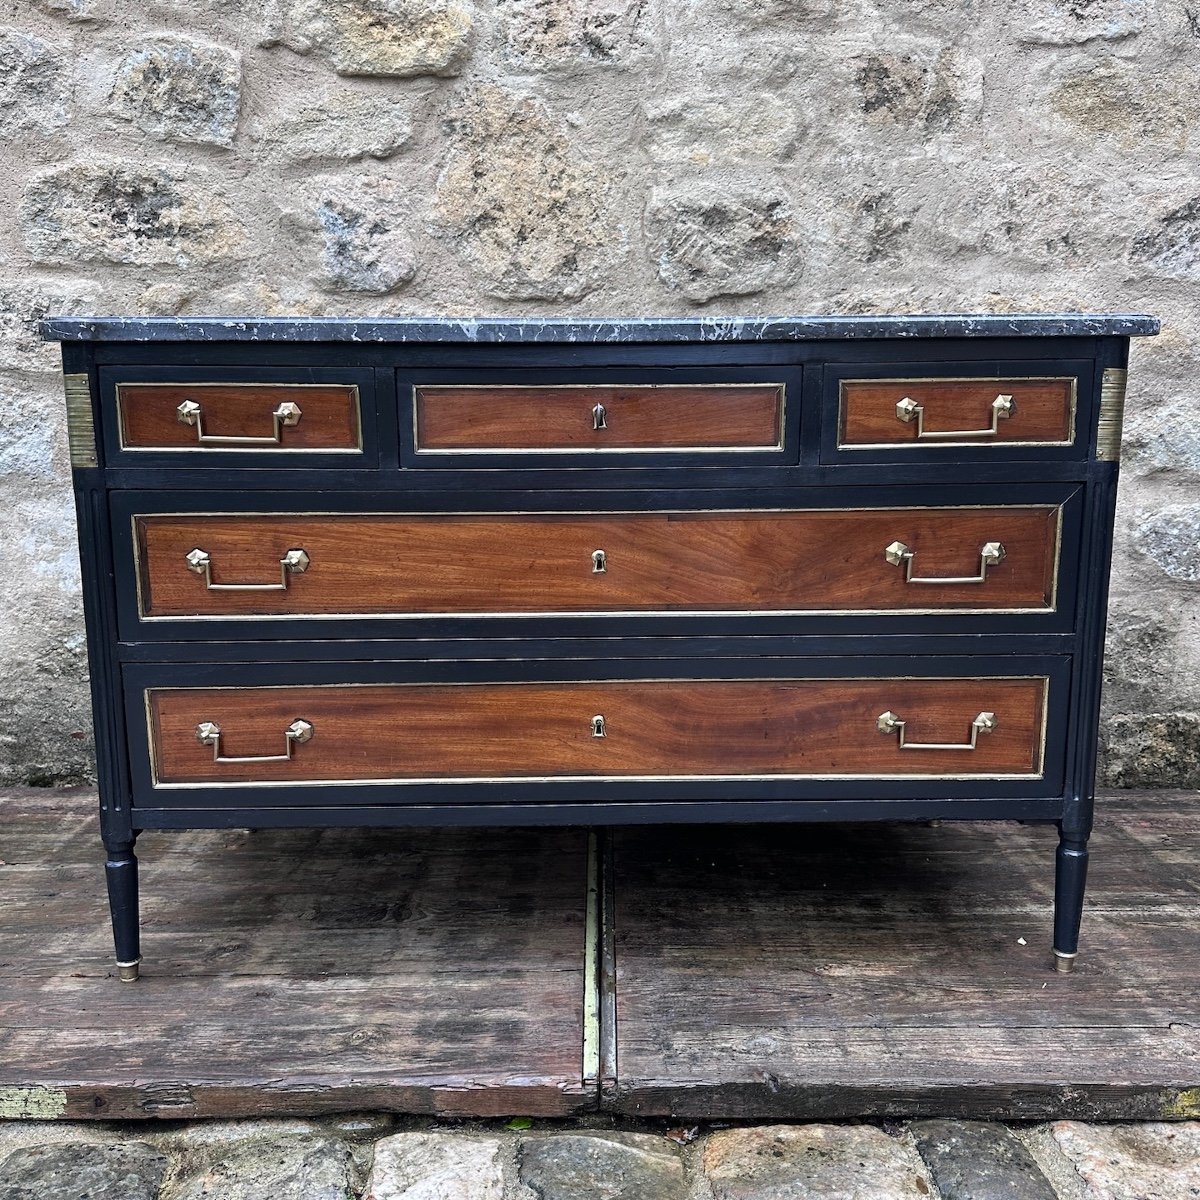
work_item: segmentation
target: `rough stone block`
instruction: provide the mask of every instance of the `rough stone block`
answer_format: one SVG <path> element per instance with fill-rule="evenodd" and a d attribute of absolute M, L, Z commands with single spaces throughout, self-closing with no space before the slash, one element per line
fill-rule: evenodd
<path fill-rule="evenodd" d="M 1099 780 L 1103 786 L 1126 788 L 1151 788 L 1155 787 L 1200 789 L 1200 712 L 1144 712 L 1111 715 L 1101 728 Z"/>
<path fill-rule="evenodd" d="M 412 128 L 409 104 L 378 95 L 355 92 L 332 92 L 316 98 L 304 97 L 294 110 L 278 118 L 263 130 L 260 140 L 264 150 L 271 159 L 299 162 L 330 161 L 348 161 L 369 157 L 381 159 L 389 157 L 410 142 Z"/>
<path fill-rule="evenodd" d="M 931 1173 L 942 1200 L 1058 1200 L 1056 1193 L 1025 1146 L 1001 1124 L 944 1120 L 914 1122 L 910 1127 L 920 1153 Z"/>
<path fill-rule="evenodd" d="M 919 127 L 930 133 L 951 129 L 961 121 L 968 91 L 972 91 L 972 77 L 978 74 L 977 64 L 963 64 L 953 48 L 943 47 L 928 53 L 900 53 L 881 50 L 855 58 L 855 83 L 859 92 L 859 106 L 869 121 Z"/>
<path fill-rule="evenodd" d="M 794 220 L 789 199 L 778 187 L 747 184 L 736 186 L 702 183 L 682 187 L 657 189 L 651 193 L 646 216 L 651 255 L 663 283 L 695 302 L 703 303 L 721 295 L 753 295 L 784 279 L 792 264 L 795 248 Z"/>
<path fill-rule="evenodd" d="M 351 1150 L 340 1140 L 321 1137 L 280 1135 L 252 1137 L 235 1141 L 214 1141 L 210 1146 L 194 1148 L 182 1156 L 177 1171 L 173 1173 L 170 1192 L 171 1200 L 261 1200 L 265 1197 L 301 1197 L 305 1200 L 344 1200 L 356 1194 L 358 1185 Z"/>
<path fill-rule="evenodd" d="M 1119 138 L 1123 146 L 1135 147 L 1141 139 L 1153 138 L 1176 144 L 1185 139 L 1190 122 L 1187 95 L 1192 85 L 1191 77 L 1178 78 L 1168 71 L 1157 72 L 1149 79 L 1136 64 L 1115 57 L 1097 63 L 1089 53 L 1072 58 L 1058 73 L 1059 77 L 1049 96 L 1053 110 L 1089 134 Z"/>
<path fill-rule="evenodd" d="M 599 286 L 609 265 L 624 251 L 624 237 L 612 218 L 606 173 L 579 152 L 565 123 L 554 119 L 540 102 L 489 85 L 467 96 L 455 107 L 455 136 L 437 187 L 436 214 L 442 233 L 452 239 L 457 252 L 479 275 L 487 294 L 506 299 L 577 299 Z"/>
<path fill-rule="evenodd" d="M 117 1144 L 91 1144 L 83 1143 L 28 1147 L 12 1151 L 0 1166 L 0 1200 L 157 1200 L 160 1185 L 168 1164 L 166 1158 L 151 1146 L 136 1141 Z"/>
<path fill-rule="evenodd" d="M 1169 578 L 1188 583 L 1200 582 L 1200 504 L 1177 504 L 1165 506 L 1142 516 L 1138 523 L 1135 535 L 1135 543 L 1140 551 L 1153 561 Z"/>
<path fill-rule="evenodd" d="M 1147 21 L 1147 0 L 1023 0 L 1012 8 L 1012 24 L 1020 40 L 1029 43 L 1055 45 L 1074 45 L 1096 40 L 1117 41 L 1139 34 Z"/>
<path fill-rule="evenodd" d="M 1200 420 L 1196 419 L 1195 401 L 1186 394 L 1154 408 L 1139 408 L 1135 411 L 1126 410 L 1122 462 L 1122 471 L 1147 473 L 1165 471 L 1190 472 L 1200 476 Z"/>
<path fill-rule="evenodd" d="M 374 1200 L 502 1200 L 504 1190 L 503 1145 L 499 1139 L 436 1133 L 402 1133 L 384 1139 L 376 1144 L 374 1159 L 365 1193 Z"/>
<path fill-rule="evenodd" d="M 1176 615 L 1157 611 L 1143 612 L 1115 604 L 1110 607 L 1104 663 L 1104 704 L 1113 712 L 1151 711 L 1160 706 L 1180 683 L 1163 664 L 1177 668 L 1186 664 L 1186 659 L 1176 641 L 1178 630 L 1171 618 Z"/>
<path fill-rule="evenodd" d="M 1130 259 L 1135 262 L 1141 262 L 1166 275 L 1190 278 L 1200 277 L 1200 194 L 1178 206 L 1159 219 L 1157 223 L 1134 239 L 1130 249 Z"/>
<path fill-rule="evenodd" d="M 70 84 L 66 58 L 62 50 L 35 36 L 15 28 L 1 28 L 0 33 L 0 121 L 7 133 L 25 130 L 48 130 L 66 125 L 69 114 Z"/>
<path fill-rule="evenodd" d="M 21 216 L 26 245 L 36 261 L 54 263 L 98 262 L 187 266 L 194 262 L 216 261 L 236 254 L 242 245 L 242 234 L 225 203 L 196 185 L 195 178 L 174 167 L 147 165 L 127 159 L 76 162 L 33 176 L 26 186 Z"/>
<path fill-rule="evenodd" d="M 53 285 L 34 285 L 14 279 L 0 280 L 0 370 L 46 371 L 57 374 L 61 361 L 58 346 L 44 342 L 37 333 L 37 323 L 49 314 L 60 315 L 78 314 L 96 310 L 99 301 L 97 290 L 91 284 Z M 59 382 L 55 377 L 55 389 L 61 390 Z"/>
<path fill-rule="evenodd" d="M 552 70 L 584 63 L 591 65 L 624 65 L 640 51 L 648 48 L 646 37 L 649 7 L 644 0 L 500 0 L 496 8 L 504 25 L 506 54 L 514 64 L 529 70 Z"/>
<path fill-rule="evenodd" d="M 357 194 L 327 193 L 319 202 L 316 213 L 323 240 L 323 267 L 325 282 L 335 289 L 379 295 L 394 291 L 414 277 L 417 267 L 415 247 L 405 228 L 407 221 L 392 189 L 385 182 L 366 180 Z"/>
<path fill-rule="evenodd" d="M 1084 1185 L 1084 1200 L 1193 1200 L 1200 1192 L 1200 1122 L 1174 1124 L 1094 1125 L 1064 1121 L 1052 1125 L 1053 1136 L 1060 1149 L 1073 1164 Z"/>
<path fill-rule="evenodd" d="M 381 76 L 408 77 L 424 75 L 447 76 L 459 74 L 472 50 L 476 15 L 467 0 L 291 0 L 287 23 L 292 32 L 285 39 L 299 48 L 316 48 L 328 57 L 337 73 L 350 76 Z"/>
<path fill-rule="evenodd" d="M 703 1148 L 701 1166 L 715 1200 L 780 1200 L 783 1196 L 807 1200 L 880 1200 L 898 1197 L 932 1197 L 936 1195 L 923 1162 L 908 1141 L 895 1138 L 872 1126 L 811 1125 L 773 1126 L 729 1130 L 710 1135 Z"/>
<path fill-rule="evenodd" d="M 99 22 L 111 20 L 113 16 L 113 0 L 37 0 L 38 7 L 48 13 L 65 18 L 70 21 L 82 23 Z"/>
<path fill-rule="evenodd" d="M 69 478 L 69 464 L 62 412 L 62 388 L 53 376 L 45 377 L 56 386 L 43 388 L 31 387 L 22 376 L 8 377 L 0 376 L 0 478 L 7 484 L 16 484 L 17 477 L 24 477 L 20 487 L 25 489 L 31 480 L 66 482 Z"/>
<path fill-rule="evenodd" d="M 776 96 L 760 95 L 752 97 L 717 100 L 697 97 L 681 99 L 655 97 L 646 105 L 647 147 L 656 162 L 705 165 L 716 162 L 750 159 L 783 160 L 791 158 L 805 128 L 798 106 Z"/>
<path fill-rule="evenodd" d="M 163 36 L 144 41 L 129 52 L 117 67 L 110 99 L 110 110 L 158 139 L 230 146 L 236 133 L 241 101 L 241 66 L 239 54 L 221 46 L 189 37 Z"/>
<path fill-rule="evenodd" d="M 682 1162 L 677 1151 L 665 1139 L 649 1135 L 581 1132 L 523 1139 L 519 1151 L 519 1178 L 536 1196 L 564 1200 L 673 1200 L 685 1200 L 686 1188 Z"/>

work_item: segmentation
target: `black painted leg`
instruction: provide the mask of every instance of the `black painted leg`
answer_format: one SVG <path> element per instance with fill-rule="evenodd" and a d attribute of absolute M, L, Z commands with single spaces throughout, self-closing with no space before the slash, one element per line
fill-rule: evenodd
<path fill-rule="evenodd" d="M 1056 857 L 1055 910 L 1054 929 L 1054 957 L 1056 970 L 1065 973 L 1073 970 L 1078 950 L 1078 942 L 1086 880 L 1088 859 L 1087 838 L 1060 830 L 1060 837 Z"/>
<path fill-rule="evenodd" d="M 106 875 L 119 977 L 124 982 L 134 982 L 139 976 L 140 944 L 137 861 L 134 851 L 134 840 L 107 843 Z"/>

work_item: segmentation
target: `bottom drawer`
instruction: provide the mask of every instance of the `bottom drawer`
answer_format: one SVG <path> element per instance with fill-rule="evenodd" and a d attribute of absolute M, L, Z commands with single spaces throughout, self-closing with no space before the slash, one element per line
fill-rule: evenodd
<path fill-rule="evenodd" d="M 604 780 L 905 779 L 1037 779 L 1045 772 L 1049 675 L 955 677 L 628 678 L 586 681 L 326 683 L 306 686 L 150 687 L 143 691 L 154 787 L 234 784 L 395 783 Z"/>

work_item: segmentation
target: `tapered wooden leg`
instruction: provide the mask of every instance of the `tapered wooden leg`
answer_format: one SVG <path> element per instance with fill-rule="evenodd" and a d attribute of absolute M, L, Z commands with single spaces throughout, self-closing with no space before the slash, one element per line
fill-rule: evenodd
<path fill-rule="evenodd" d="M 1087 839 L 1061 830 L 1056 857 L 1055 912 L 1054 927 L 1054 957 L 1056 971 L 1067 973 L 1073 970 L 1078 950 L 1078 942 L 1086 882 L 1088 858 Z"/>
<path fill-rule="evenodd" d="M 113 927 L 117 965 L 120 979 L 124 982 L 135 982 L 139 977 L 140 943 L 137 861 L 134 851 L 134 841 L 107 843 L 106 879 Z"/>

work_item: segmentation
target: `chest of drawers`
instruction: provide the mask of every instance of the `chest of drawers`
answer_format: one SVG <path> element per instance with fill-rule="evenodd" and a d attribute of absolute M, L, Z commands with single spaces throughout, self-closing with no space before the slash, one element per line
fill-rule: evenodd
<path fill-rule="evenodd" d="M 136 979 L 140 957 L 134 839 L 149 827 L 1000 819 L 1058 824 L 1054 962 L 1068 971 L 1076 956 L 1090 829 L 1105 603 L 1129 337 L 1158 331 L 1148 316 L 1043 316 L 651 321 L 52 319 L 42 332 L 62 344 L 83 569 L 104 843 L 120 977 Z"/>

